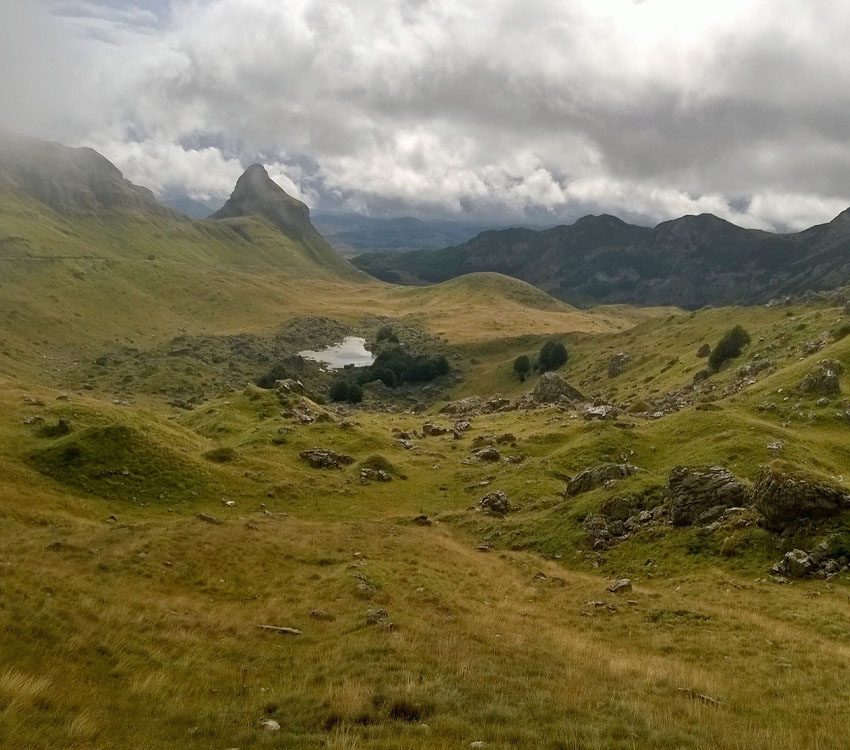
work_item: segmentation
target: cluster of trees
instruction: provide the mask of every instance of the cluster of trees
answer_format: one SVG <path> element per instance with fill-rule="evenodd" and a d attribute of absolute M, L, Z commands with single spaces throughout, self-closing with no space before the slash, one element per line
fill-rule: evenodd
<path fill-rule="evenodd" d="M 542 347 L 538 355 L 537 363 L 534 367 L 541 372 L 556 370 L 566 363 L 568 358 L 568 353 L 563 343 L 556 340 L 548 340 Z M 533 368 L 530 358 L 526 355 L 521 355 L 514 360 L 513 369 L 522 382 L 529 375 Z"/>
<path fill-rule="evenodd" d="M 398 347 L 393 347 L 380 352 L 371 366 L 367 368 L 362 368 L 352 377 L 335 382 L 331 389 L 330 396 L 332 400 L 356 403 L 362 400 L 362 385 L 379 380 L 390 389 L 406 383 L 422 383 L 431 381 L 450 372 L 450 364 L 444 355 L 436 356 L 414 355 Z"/>

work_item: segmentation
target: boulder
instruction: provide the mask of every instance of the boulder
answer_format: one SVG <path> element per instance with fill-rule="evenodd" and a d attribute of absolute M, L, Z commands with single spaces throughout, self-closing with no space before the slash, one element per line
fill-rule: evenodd
<path fill-rule="evenodd" d="M 619 594 L 631 591 L 633 587 L 630 579 L 626 578 L 614 580 L 607 588 L 610 593 Z"/>
<path fill-rule="evenodd" d="M 493 446 L 487 446 L 475 454 L 478 460 L 483 461 L 494 462 L 499 461 L 501 456 L 499 451 Z"/>
<path fill-rule="evenodd" d="M 546 372 L 540 377 L 531 394 L 532 400 L 539 404 L 544 404 L 557 403 L 563 400 L 574 401 L 586 401 L 585 396 L 572 386 L 562 377 L 556 373 L 552 372 Z"/>
<path fill-rule="evenodd" d="M 799 578 L 805 577 L 815 571 L 817 566 L 809 554 L 800 549 L 795 549 L 786 553 L 782 560 L 773 567 L 772 572 L 777 575 L 786 575 L 790 577 Z"/>
<path fill-rule="evenodd" d="M 476 414 L 480 412 L 483 406 L 483 402 L 481 398 L 476 396 L 472 396 L 446 404 L 440 411 L 441 414 L 445 414 L 463 416 Z"/>
<path fill-rule="evenodd" d="M 821 396 L 837 395 L 841 392 L 839 377 L 842 373 L 844 368 L 838 360 L 822 360 L 817 363 L 816 367 L 807 374 L 798 387 L 801 392 Z"/>
<path fill-rule="evenodd" d="M 747 500 L 747 488 L 730 471 L 718 466 L 698 467 L 677 466 L 672 469 L 668 477 L 667 492 L 671 522 L 675 525 L 707 524 L 720 517 L 727 508 L 743 506 Z"/>
<path fill-rule="evenodd" d="M 641 471 L 638 467 L 627 464 L 603 464 L 580 472 L 568 482 L 565 492 L 566 496 L 574 496 L 586 492 L 602 485 L 611 480 L 615 481 L 629 477 Z"/>
<path fill-rule="evenodd" d="M 850 505 L 850 495 L 844 489 L 808 478 L 792 474 L 775 464 L 761 467 L 752 494 L 754 505 L 763 517 L 765 527 L 775 531 L 782 531 L 786 528 L 796 526 L 802 519 L 816 519 L 829 517 Z"/>
<path fill-rule="evenodd" d="M 449 432 L 448 428 L 443 427 L 430 422 L 423 423 L 422 433 L 426 436 L 441 436 L 446 434 Z"/>
<path fill-rule="evenodd" d="M 484 511 L 493 515 L 503 516 L 510 512 L 511 508 L 509 501 L 506 495 L 503 491 L 495 491 L 484 496 L 479 502 L 479 507 Z"/>
<path fill-rule="evenodd" d="M 608 376 L 612 378 L 622 374 L 627 363 L 630 359 L 629 355 L 624 352 L 618 352 L 609 359 L 608 366 Z"/>

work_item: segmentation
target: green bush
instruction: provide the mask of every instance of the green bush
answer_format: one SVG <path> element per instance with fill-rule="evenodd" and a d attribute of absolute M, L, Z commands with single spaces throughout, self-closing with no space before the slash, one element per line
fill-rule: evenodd
<path fill-rule="evenodd" d="M 513 369 L 521 381 L 524 381 L 531 370 L 531 364 L 528 355 L 521 355 L 514 360 Z"/>
<path fill-rule="evenodd" d="M 568 354 L 564 344 L 559 341 L 553 340 L 548 340 L 541 349 L 538 360 L 538 366 L 541 372 L 544 372 L 557 369 L 567 362 Z"/>
<path fill-rule="evenodd" d="M 381 380 L 386 386 L 393 387 L 405 383 L 428 382 L 450 372 L 450 365 L 445 356 L 428 357 L 423 355 L 414 356 L 397 346 L 378 353 L 374 362 L 369 368 L 363 368 L 357 379 L 360 384 Z"/>
<path fill-rule="evenodd" d="M 376 341 L 379 343 L 385 342 L 392 343 L 399 343 L 399 339 L 391 326 L 387 325 L 379 329 L 376 336 Z"/>
<path fill-rule="evenodd" d="M 738 357 L 741 353 L 743 349 L 750 341 L 750 336 L 741 325 L 737 325 L 726 332 L 711 352 L 709 359 L 709 365 L 712 370 L 717 371 L 728 360 Z"/>
<path fill-rule="evenodd" d="M 265 389 L 274 389 L 276 381 L 286 379 L 290 377 L 289 374 L 285 368 L 281 363 L 277 363 L 270 368 L 270 370 L 256 380 L 255 383 L 258 387 Z"/>
<path fill-rule="evenodd" d="M 352 380 L 339 380 L 331 385 L 329 394 L 332 401 L 339 402 L 360 403 L 363 397 L 362 388 L 358 383 Z"/>

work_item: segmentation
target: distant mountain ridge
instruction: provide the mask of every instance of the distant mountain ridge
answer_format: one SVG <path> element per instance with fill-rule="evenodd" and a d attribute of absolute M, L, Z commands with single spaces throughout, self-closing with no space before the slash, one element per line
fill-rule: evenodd
<path fill-rule="evenodd" d="M 574 304 L 620 303 L 682 306 L 690 309 L 706 305 L 758 303 L 780 295 L 833 288 L 850 281 L 850 208 L 830 222 L 791 235 L 742 228 L 712 215 L 686 216 L 651 227 L 631 225 L 611 215 L 585 216 L 571 225 L 544 230 L 518 229 L 487 231 L 458 246 L 400 254 L 370 253 L 355 257 L 354 264 L 382 280 L 400 283 L 433 283 L 471 272 L 488 271 L 503 273 L 531 283 L 558 298 Z"/>
<path fill-rule="evenodd" d="M 371 251 L 385 251 L 402 252 L 421 249 L 436 249 L 465 242 L 493 226 L 437 219 L 423 220 L 408 216 L 389 218 L 380 218 L 348 213 L 342 214 L 316 214 L 314 222 L 328 242 L 344 255 L 352 256 Z"/>

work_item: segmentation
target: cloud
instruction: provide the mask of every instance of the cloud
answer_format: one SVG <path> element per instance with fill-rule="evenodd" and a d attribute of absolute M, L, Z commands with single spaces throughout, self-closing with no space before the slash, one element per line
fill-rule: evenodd
<path fill-rule="evenodd" d="M 24 49 L 21 82 L 0 78 L 4 100 L 24 104 L 0 116 L 18 128 L 98 147 L 133 179 L 159 192 L 180 190 L 199 198 L 223 198 L 243 166 L 262 158 L 285 186 L 317 208 L 351 209 L 374 213 L 448 214 L 491 221 L 568 220 L 591 210 L 650 222 L 707 210 L 748 226 L 785 229 L 825 220 L 850 203 L 850 100 L 850 50 L 842 34 L 850 25 L 850 6 L 837 0 L 716 0 L 712 4 L 662 0 L 503 0 L 365 0 L 355 5 L 341 0 L 174 0 L 170 4 L 57 0 L 49 5 L 11 0 L 0 12 L 0 27 Z M 52 65 L 25 50 L 47 28 Z"/>

